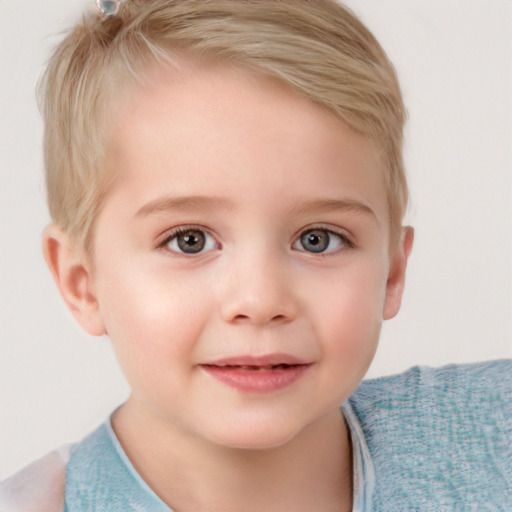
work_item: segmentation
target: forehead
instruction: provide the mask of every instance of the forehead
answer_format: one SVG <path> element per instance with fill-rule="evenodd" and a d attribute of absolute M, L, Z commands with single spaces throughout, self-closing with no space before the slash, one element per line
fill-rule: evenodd
<path fill-rule="evenodd" d="M 163 194 L 182 196 L 191 195 L 235 195 L 242 192 L 246 204 L 261 197 L 261 190 L 281 191 L 283 200 L 307 200 L 314 196 L 332 199 L 347 198 L 363 202 L 371 202 L 379 217 L 388 217 L 381 160 L 372 141 L 354 132 L 337 116 L 322 106 L 315 104 L 279 81 L 239 69 L 222 66 L 190 66 L 185 69 L 153 71 L 143 87 L 137 88 L 121 102 L 107 163 L 115 177 L 115 190 L 124 189 L 129 197 L 127 183 L 142 185 L 132 187 L 130 199 L 134 204 L 146 203 Z"/>

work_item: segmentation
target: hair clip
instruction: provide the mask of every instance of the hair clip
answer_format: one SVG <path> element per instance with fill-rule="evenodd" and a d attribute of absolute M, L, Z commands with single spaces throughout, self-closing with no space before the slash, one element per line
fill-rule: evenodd
<path fill-rule="evenodd" d="M 124 0 L 95 0 L 95 4 L 99 13 L 102 18 L 109 19 L 116 17 L 120 12 L 123 6 Z"/>

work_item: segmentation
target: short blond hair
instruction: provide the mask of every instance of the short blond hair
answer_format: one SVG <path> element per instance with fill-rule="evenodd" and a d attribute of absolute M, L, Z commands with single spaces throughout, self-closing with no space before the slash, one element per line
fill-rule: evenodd
<path fill-rule="evenodd" d="M 108 148 L 108 122 L 117 92 L 142 79 L 144 74 L 152 65 L 172 62 L 174 54 L 181 53 L 224 62 L 279 79 L 313 101 L 336 113 L 354 130 L 372 139 L 381 153 L 392 232 L 398 232 L 409 200 L 402 155 L 403 129 L 406 115 L 395 70 L 376 39 L 351 11 L 334 0 L 126 0 L 120 14 L 110 20 L 88 14 L 68 33 L 51 58 L 40 83 L 39 95 L 45 126 L 44 145 L 46 180 L 49 210 L 53 221 L 83 246 L 88 246 L 92 228 L 108 188 L 108 178 L 101 170 Z"/>

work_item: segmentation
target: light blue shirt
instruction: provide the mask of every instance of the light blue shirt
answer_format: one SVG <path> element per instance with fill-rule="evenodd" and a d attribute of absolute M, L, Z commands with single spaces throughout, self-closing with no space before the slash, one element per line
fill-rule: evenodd
<path fill-rule="evenodd" d="M 452 365 L 437 369 L 415 367 L 403 374 L 363 382 L 349 400 L 351 406 L 361 426 L 374 469 L 374 487 L 371 504 L 365 503 L 366 510 L 377 511 L 433 511 L 437 512 L 470 511 L 512 511 L 512 361 L 506 360 L 469 365 Z"/>

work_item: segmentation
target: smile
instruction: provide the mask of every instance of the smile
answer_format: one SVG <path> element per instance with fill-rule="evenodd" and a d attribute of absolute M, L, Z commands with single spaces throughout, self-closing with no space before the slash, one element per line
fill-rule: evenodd
<path fill-rule="evenodd" d="M 301 378 L 312 365 L 289 355 L 271 355 L 258 358 L 248 357 L 233 358 L 200 365 L 205 372 L 216 380 L 230 387 L 246 393 L 270 393 L 288 387 Z"/>

